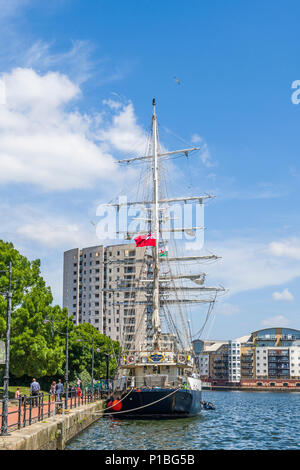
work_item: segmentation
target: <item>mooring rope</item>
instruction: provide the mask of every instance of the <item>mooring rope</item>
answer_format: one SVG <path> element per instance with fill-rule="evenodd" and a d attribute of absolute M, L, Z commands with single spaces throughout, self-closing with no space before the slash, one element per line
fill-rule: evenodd
<path fill-rule="evenodd" d="M 177 388 L 177 389 L 173 391 L 169 394 L 149 404 L 143 405 L 139 407 L 132 409 L 128 410 L 118 411 L 111 413 L 111 412 L 106 414 L 111 415 L 113 415 L 123 413 L 127 413 L 141 409 L 148 407 L 161 401 L 176 393 L 181 388 Z M 101 412 L 97 412 L 94 414 L 99 413 L 103 413 L 107 408 L 106 409 L 101 411 Z M 106 412 L 102 415 L 105 416 Z M 123 400 L 125 398 L 124 396 Z M 114 407 L 116 405 L 115 403 Z"/>
<path fill-rule="evenodd" d="M 110 406 L 106 408 L 105 407 L 105 411 L 107 409 L 109 409 L 113 407 L 119 403 L 120 403 L 133 391 L 133 387 L 125 396 L 116 403 L 115 404 Z"/>

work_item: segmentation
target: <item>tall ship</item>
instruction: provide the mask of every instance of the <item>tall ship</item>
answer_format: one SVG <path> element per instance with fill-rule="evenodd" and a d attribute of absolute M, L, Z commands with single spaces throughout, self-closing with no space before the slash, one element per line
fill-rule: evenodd
<path fill-rule="evenodd" d="M 159 142 L 155 99 L 153 99 L 152 123 L 145 155 L 119 161 L 119 163 L 129 165 L 134 162 L 141 164 L 142 168 L 139 184 L 140 201 L 120 201 L 109 204 L 119 211 L 132 206 L 139 207 L 135 221 L 140 223 L 132 232 L 126 227 L 124 238 L 135 242 L 135 267 L 132 267 L 130 257 L 124 260 L 126 276 L 117 286 L 117 295 L 126 290 L 128 297 L 121 302 L 126 305 L 124 317 L 126 331 L 121 338 L 122 353 L 119 359 L 117 374 L 111 394 L 107 399 L 105 413 L 121 418 L 181 418 L 199 415 L 202 407 L 202 387 L 193 342 L 197 338 L 192 332 L 186 309 L 189 304 L 203 304 L 206 314 L 203 323 L 204 325 L 214 306 L 218 293 L 225 290 L 221 287 L 206 287 L 205 282 L 206 274 L 199 269 L 200 264 L 216 260 L 220 257 L 213 254 L 202 256 L 180 256 L 176 241 L 180 234 L 195 235 L 197 230 L 203 231 L 204 227 L 192 223 L 190 227 L 178 226 L 178 207 L 196 205 L 202 206 L 211 195 L 167 197 L 167 177 L 164 165 L 165 160 L 200 150 L 196 147 L 171 152 L 161 148 Z M 120 303 L 114 295 L 114 306 Z M 140 314 L 136 315 L 137 307 Z M 105 288 L 107 294 L 110 288 Z"/>

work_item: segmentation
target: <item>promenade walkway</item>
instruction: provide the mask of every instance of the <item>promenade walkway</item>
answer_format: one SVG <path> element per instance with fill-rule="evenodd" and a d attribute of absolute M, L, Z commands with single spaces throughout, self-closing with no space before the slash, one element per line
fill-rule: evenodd
<path fill-rule="evenodd" d="M 102 398 L 102 392 L 98 390 L 95 390 L 93 396 L 90 391 L 85 390 L 79 397 L 75 391 L 70 393 L 68 399 L 68 404 L 66 404 L 65 397 L 56 397 L 56 410 L 54 410 L 55 403 L 50 394 L 40 394 L 38 398 L 27 397 L 23 400 L 10 400 L 8 404 L 8 419 L 7 424 L 8 428 L 8 432 L 18 429 L 21 429 L 38 421 L 42 421 L 54 415 L 62 412 L 63 408 L 68 409 L 72 409 L 80 407 L 96 401 Z M 0 406 L 0 428 L 2 428 L 2 421 L 3 403 Z"/>
<path fill-rule="evenodd" d="M 40 407 L 36 406 L 31 406 L 31 410 L 28 404 L 25 408 L 22 404 L 20 410 L 18 403 L 17 405 L 15 400 L 9 403 L 8 408 L 8 427 L 11 429 L 17 428 L 19 423 L 21 423 L 21 427 L 23 426 L 26 418 L 26 426 L 30 420 L 32 422 L 36 422 L 39 418 L 43 417 L 47 417 L 53 414 L 54 406 L 54 401 L 49 404 L 45 401 Z"/>

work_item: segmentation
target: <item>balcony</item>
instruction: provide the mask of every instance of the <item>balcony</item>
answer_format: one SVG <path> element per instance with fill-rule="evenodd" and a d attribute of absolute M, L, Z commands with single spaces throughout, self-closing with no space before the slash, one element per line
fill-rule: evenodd
<path fill-rule="evenodd" d="M 270 360 L 268 361 L 269 367 L 288 367 L 289 365 L 289 361 L 285 359 L 286 360 Z"/>
<path fill-rule="evenodd" d="M 279 350 L 275 351 L 271 350 L 269 352 L 269 357 L 288 357 L 289 355 L 289 351 L 283 350 Z"/>

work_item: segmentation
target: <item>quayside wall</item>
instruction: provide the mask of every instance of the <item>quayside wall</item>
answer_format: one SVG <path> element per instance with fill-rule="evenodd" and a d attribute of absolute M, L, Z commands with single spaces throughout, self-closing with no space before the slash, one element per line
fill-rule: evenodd
<path fill-rule="evenodd" d="M 99 401 L 85 405 L 79 408 L 68 410 L 64 415 L 56 415 L 54 419 L 51 417 L 27 427 L 11 432 L 9 436 L 0 436 L 0 450 L 63 450 L 67 442 L 69 441 L 79 433 L 98 420 L 102 415 L 103 399 Z"/>

